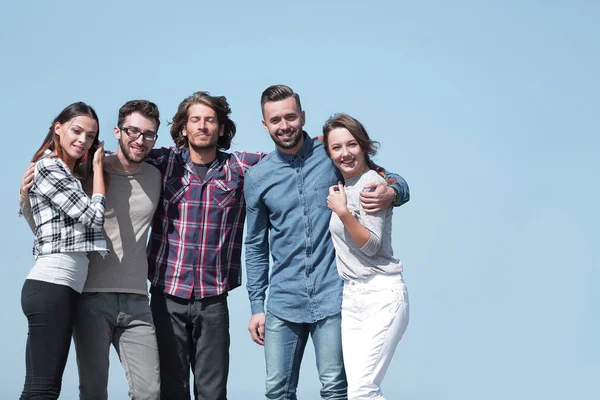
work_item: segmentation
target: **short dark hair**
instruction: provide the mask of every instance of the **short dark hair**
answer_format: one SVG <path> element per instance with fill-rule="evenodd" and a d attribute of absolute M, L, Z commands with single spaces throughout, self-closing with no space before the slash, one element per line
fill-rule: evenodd
<path fill-rule="evenodd" d="M 299 111 L 302 111 L 300 96 L 296 93 L 289 87 L 285 85 L 273 85 L 266 88 L 263 92 L 261 96 L 261 110 L 264 116 L 264 105 L 268 102 L 273 102 L 285 100 L 291 97 L 295 99 Z"/>
<path fill-rule="evenodd" d="M 171 135 L 175 143 L 176 147 L 181 148 L 182 147 L 189 148 L 188 138 L 182 134 L 182 130 L 188 119 L 188 112 L 190 107 L 195 104 L 202 104 L 214 110 L 216 114 L 219 127 L 224 126 L 223 135 L 219 137 L 217 145 L 219 149 L 227 150 L 231 147 L 231 142 L 236 132 L 236 124 L 228 117 L 231 113 L 231 109 L 225 96 L 211 96 L 209 92 L 203 91 L 198 91 L 185 99 L 180 103 L 171 123 Z"/>
<path fill-rule="evenodd" d="M 121 128 L 124 121 L 126 117 L 136 112 L 151 120 L 154 120 L 156 124 L 157 133 L 160 125 L 160 119 L 158 107 L 155 103 L 145 100 L 132 100 L 125 103 L 119 110 L 117 126 Z"/>
<path fill-rule="evenodd" d="M 378 142 L 371 140 L 363 124 L 356 119 L 344 113 L 336 113 L 329 118 L 325 123 L 323 127 L 323 139 L 325 150 L 328 156 L 330 156 L 328 144 L 328 138 L 330 131 L 336 128 L 344 128 L 348 130 L 355 139 L 361 148 L 365 152 L 368 162 L 369 160 L 369 156 L 375 156 L 377 153 L 377 148 L 380 146 Z"/>

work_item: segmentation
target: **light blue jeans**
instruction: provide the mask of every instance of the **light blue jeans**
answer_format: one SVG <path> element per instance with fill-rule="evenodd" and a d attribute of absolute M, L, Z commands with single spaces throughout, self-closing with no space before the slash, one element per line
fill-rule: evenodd
<path fill-rule="evenodd" d="M 266 317 L 265 338 L 266 380 L 266 399 L 295 400 L 301 362 L 309 335 L 311 336 L 315 350 L 316 361 L 319 378 L 322 384 L 320 394 L 322 399 L 337 400 L 347 400 L 347 383 L 343 363 L 341 333 L 341 313 L 313 323 L 295 323 L 280 319 L 268 311 Z"/>

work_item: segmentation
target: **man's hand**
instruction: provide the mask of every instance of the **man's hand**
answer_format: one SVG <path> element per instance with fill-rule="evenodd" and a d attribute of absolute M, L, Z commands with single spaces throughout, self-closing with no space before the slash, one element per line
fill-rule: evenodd
<path fill-rule="evenodd" d="M 34 163 L 30 163 L 24 174 L 22 178 L 22 183 L 20 187 L 20 195 L 24 197 L 28 197 L 29 193 L 29 189 L 31 188 L 33 184 L 34 172 Z"/>
<path fill-rule="evenodd" d="M 366 185 L 360 195 L 361 207 L 368 213 L 375 213 L 387 209 L 393 202 L 395 197 L 395 193 L 394 189 L 379 182 Z"/>
<path fill-rule="evenodd" d="M 265 313 L 256 313 L 258 314 L 253 314 L 251 318 L 248 326 L 248 330 L 251 336 L 252 341 L 262 346 L 264 346 L 265 327 L 266 317 Z"/>

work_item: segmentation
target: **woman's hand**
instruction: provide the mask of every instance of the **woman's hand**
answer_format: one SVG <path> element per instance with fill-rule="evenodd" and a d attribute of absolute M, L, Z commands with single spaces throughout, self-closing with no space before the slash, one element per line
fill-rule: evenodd
<path fill-rule="evenodd" d="M 104 160 L 105 154 L 104 147 L 104 143 L 103 141 L 99 143 L 99 146 L 96 151 L 95 150 L 92 166 L 93 164 L 93 169 L 98 171 L 102 171 Z"/>
<path fill-rule="evenodd" d="M 22 184 L 20 187 L 20 195 L 24 197 L 27 197 L 29 193 L 29 189 L 31 188 L 33 184 L 34 172 L 34 168 L 35 164 L 34 163 L 30 163 L 30 164 L 26 170 L 22 178 Z"/>
<path fill-rule="evenodd" d="M 329 195 L 327 199 L 327 204 L 329 208 L 333 211 L 339 216 L 349 212 L 347 206 L 347 200 L 345 191 L 344 187 L 342 183 L 338 183 L 338 185 L 331 186 L 329 189 Z"/>

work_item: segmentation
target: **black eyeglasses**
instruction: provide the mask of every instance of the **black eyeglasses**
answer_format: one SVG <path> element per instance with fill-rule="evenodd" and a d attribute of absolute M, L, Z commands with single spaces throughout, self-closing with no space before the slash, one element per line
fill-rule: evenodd
<path fill-rule="evenodd" d="M 156 141 L 158 135 L 153 131 L 148 130 L 142 132 L 138 127 L 129 126 L 131 127 L 121 127 L 120 129 L 127 134 L 127 136 L 133 140 L 137 140 L 143 134 L 143 140 L 151 142 Z"/>

